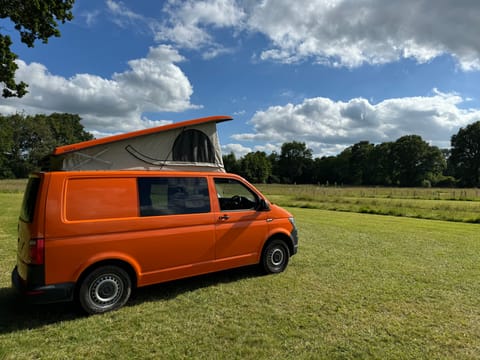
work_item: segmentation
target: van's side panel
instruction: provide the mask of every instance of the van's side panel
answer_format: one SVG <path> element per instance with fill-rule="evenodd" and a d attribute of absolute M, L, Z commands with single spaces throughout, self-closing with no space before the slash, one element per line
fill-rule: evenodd
<path fill-rule="evenodd" d="M 112 179 L 98 177 L 93 183 L 87 176 L 83 179 L 77 176 L 71 179 L 57 175 L 51 185 L 57 187 L 55 194 L 61 194 L 59 200 L 53 197 L 49 199 L 46 233 L 47 239 L 45 252 L 46 262 L 46 283 L 54 283 L 76 281 L 83 270 L 95 262 L 112 258 L 127 261 L 138 271 L 138 286 L 151 284 L 177 277 L 187 276 L 196 272 L 195 265 L 200 266 L 204 263 L 214 260 L 214 230 L 212 213 L 208 213 L 138 217 L 138 202 L 135 176 L 119 175 Z M 86 208 L 84 213 L 74 205 L 65 205 L 65 201 L 79 200 L 81 202 L 92 195 L 96 202 L 95 206 L 104 210 L 90 210 Z M 102 208 L 104 202 L 111 201 L 111 191 L 118 196 L 115 202 L 123 199 L 124 203 L 111 203 Z M 89 219 L 94 211 L 96 218 L 101 211 L 101 218 L 97 220 Z M 106 187 L 102 180 L 111 180 L 112 187 Z M 124 192 L 119 196 L 120 190 L 112 190 L 116 185 Z M 75 184 L 71 187 L 70 180 Z M 133 207 L 137 208 L 134 215 Z"/>

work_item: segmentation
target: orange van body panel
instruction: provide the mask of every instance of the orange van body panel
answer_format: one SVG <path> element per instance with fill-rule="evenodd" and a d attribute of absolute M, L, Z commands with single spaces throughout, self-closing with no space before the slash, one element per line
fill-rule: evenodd
<path fill-rule="evenodd" d="M 86 220 L 96 220 L 134 217 L 138 217 L 138 198 L 135 178 L 115 178 L 111 179 L 93 178 L 70 178 L 65 193 L 63 214 L 65 223 Z"/>
<path fill-rule="evenodd" d="M 155 225 L 153 219 L 136 219 L 135 226 L 142 230 L 117 231 L 113 232 L 109 227 L 113 226 L 118 229 L 126 226 L 120 221 L 98 223 L 91 229 L 97 234 L 93 235 L 50 239 L 46 243 L 45 253 L 46 265 L 46 283 L 58 283 L 76 281 L 81 273 L 92 264 L 105 260 L 123 260 L 130 264 L 137 272 L 137 285 L 141 286 L 162 281 L 162 270 L 214 260 L 214 230 L 212 225 L 203 225 L 206 218 L 211 218 L 211 214 L 198 214 L 180 223 L 179 215 L 167 216 L 178 218 L 170 220 L 163 216 L 159 224 Z M 123 223 L 131 223 L 130 219 L 125 219 Z M 193 227 L 195 231 L 195 237 L 191 236 Z M 115 257 L 111 256 L 115 248 Z"/>
<path fill-rule="evenodd" d="M 216 259 L 223 259 L 243 255 L 252 257 L 252 261 L 258 258 L 263 242 L 267 238 L 268 228 L 266 225 L 267 213 L 253 210 L 244 212 L 229 212 L 228 215 L 230 217 L 228 222 L 217 221 L 216 234 Z M 221 213 L 217 213 L 217 218 L 221 216 Z"/>
<path fill-rule="evenodd" d="M 34 224 L 19 224 L 19 232 L 28 232 L 20 235 L 25 238 L 40 237 L 45 238 L 45 285 L 67 283 L 77 283 L 86 269 L 104 261 L 122 261 L 132 268 L 136 276 L 135 283 L 139 287 L 175 279 L 258 263 L 265 243 L 270 237 L 279 234 L 290 237 L 295 228 L 289 220 L 290 214 L 279 207 L 270 204 L 270 210 L 221 211 L 214 182 L 214 178 L 227 178 L 239 181 L 257 195 L 259 199 L 265 199 L 260 192 L 237 175 L 221 173 L 162 171 L 122 171 L 79 171 L 38 173 L 41 183 Z M 204 178 L 207 182 L 210 204 L 210 212 L 151 216 L 140 216 L 140 204 L 137 178 Z M 25 253 L 18 257 L 26 257 Z"/>

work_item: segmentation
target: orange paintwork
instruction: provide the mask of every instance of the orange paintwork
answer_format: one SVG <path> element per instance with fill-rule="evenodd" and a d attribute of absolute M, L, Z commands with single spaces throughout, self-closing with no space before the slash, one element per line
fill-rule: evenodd
<path fill-rule="evenodd" d="M 41 237 L 45 239 L 45 285 L 77 282 L 84 271 L 98 262 L 110 260 L 119 260 L 127 263 L 136 275 L 135 284 L 141 286 L 260 262 L 262 247 L 270 237 L 281 235 L 289 237 L 294 227 L 288 219 L 291 215 L 286 211 L 274 205 L 270 205 L 270 210 L 249 210 L 221 211 L 213 179 L 224 178 L 233 179 L 240 182 L 260 199 L 264 199 L 263 195 L 251 185 L 240 177 L 232 174 L 218 173 L 150 171 L 79 171 L 75 172 L 49 172 L 36 174 L 41 178 L 35 221 L 31 224 L 21 223 L 19 229 L 20 241 L 26 241 L 31 237 Z M 208 185 L 210 205 L 210 212 L 140 217 L 137 178 L 157 178 L 193 177 L 206 179 Z M 27 254 L 18 254 L 23 258 Z"/>

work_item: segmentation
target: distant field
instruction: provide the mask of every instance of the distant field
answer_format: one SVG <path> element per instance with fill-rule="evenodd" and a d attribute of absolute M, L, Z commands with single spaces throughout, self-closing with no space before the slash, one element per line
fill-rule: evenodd
<path fill-rule="evenodd" d="M 448 189 L 412 188 L 326 187 L 310 185 L 257 185 L 272 201 L 284 206 L 341 211 L 376 214 L 462 222 L 480 223 L 480 189 Z"/>
<path fill-rule="evenodd" d="M 8 179 L 6 180 L 0 180 L 0 193 L 22 193 L 24 192 L 27 181 L 27 179 Z"/>
<path fill-rule="evenodd" d="M 480 352 L 480 256 L 479 225 L 299 208 L 290 208 L 296 218 L 300 237 L 300 249 L 284 273 L 272 276 L 261 276 L 255 268 L 245 268 L 139 289 L 129 305 L 116 312 L 90 317 L 80 316 L 73 306 L 63 305 L 28 307 L 17 301 L 10 289 L 10 273 L 15 263 L 17 217 L 22 193 L 0 193 L 0 328 L 0 359 L 216 359 L 478 359 Z"/>
<path fill-rule="evenodd" d="M 377 198 L 385 198 L 435 200 L 480 201 L 480 189 L 470 188 L 466 189 L 458 188 L 407 188 L 385 187 L 344 187 L 308 185 L 294 185 L 272 184 L 259 184 L 257 188 L 266 190 L 270 193 L 277 194 L 292 193 L 295 195 L 308 195 L 316 197 L 354 197 Z"/>

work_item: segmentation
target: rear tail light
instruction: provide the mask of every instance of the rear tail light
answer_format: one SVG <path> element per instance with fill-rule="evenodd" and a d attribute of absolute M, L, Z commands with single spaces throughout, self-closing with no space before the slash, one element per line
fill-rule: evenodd
<path fill-rule="evenodd" d="M 39 265 L 43 265 L 44 263 L 44 239 L 42 238 L 38 238 L 36 239 L 31 239 L 29 242 L 29 251 L 30 263 L 32 264 Z"/>

